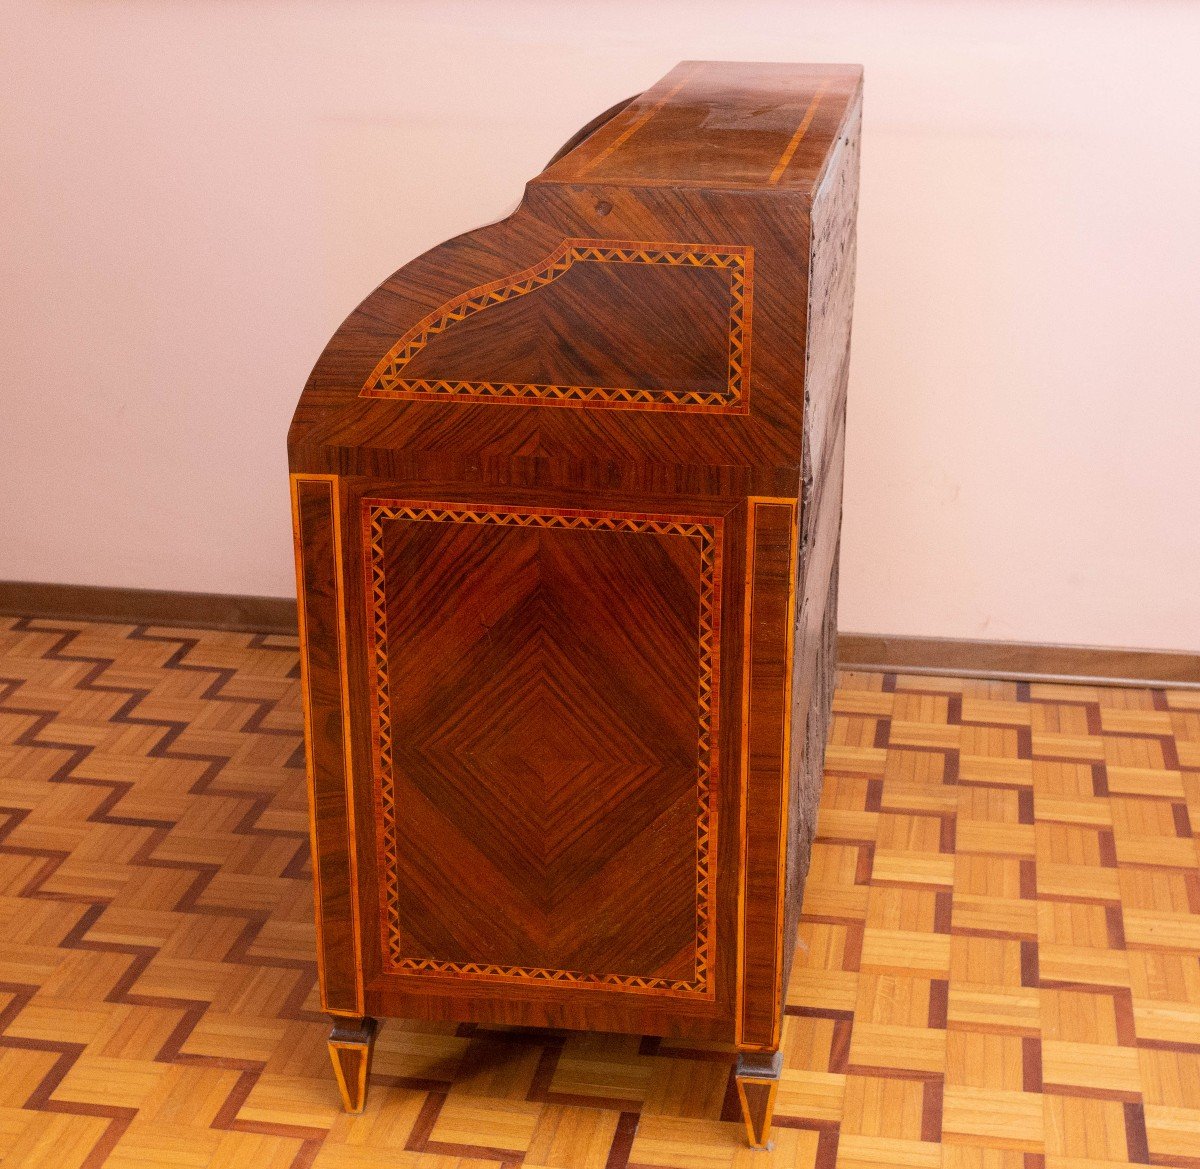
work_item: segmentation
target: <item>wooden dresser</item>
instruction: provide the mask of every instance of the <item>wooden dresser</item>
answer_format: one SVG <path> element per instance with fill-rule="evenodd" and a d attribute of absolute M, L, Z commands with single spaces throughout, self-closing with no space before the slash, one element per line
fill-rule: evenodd
<path fill-rule="evenodd" d="M 581 130 L 533 180 L 510 217 L 443 243 L 399 269 L 352 313 L 320 355 L 289 430 L 322 1003 L 336 1021 L 329 1045 L 347 1109 L 362 1108 L 378 1017 L 621 1031 L 728 1043 L 752 1144 L 765 1144 L 780 1070 L 781 1020 L 818 797 L 832 687 L 847 365 L 854 274 L 861 70 L 855 66 L 688 62 Z"/>

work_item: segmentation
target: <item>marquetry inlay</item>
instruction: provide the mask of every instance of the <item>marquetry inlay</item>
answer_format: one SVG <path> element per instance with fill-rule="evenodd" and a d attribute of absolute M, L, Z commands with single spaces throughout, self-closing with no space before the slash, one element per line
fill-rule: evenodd
<path fill-rule="evenodd" d="M 746 412 L 749 375 L 752 284 L 752 248 L 738 246 L 689 243 L 660 243 L 567 239 L 552 253 L 532 266 L 500 280 L 468 290 L 427 315 L 395 343 L 371 373 L 360 396 L 411 399 L 468 399 L 545 405 Z M 436 337 L 466 319 L 518 297 L 535 294 L 551 285 L 578 264 L 658 265 L 726 270 L 729 276 L 727 377 L 725 386 L 717 390 L 657 390 L 628 386 L 531 384 L 482 380 L 406 378 L 405 367 Z"/>
<path fill-rule="evenodd" d="M 716 815 L 715 806 L 719 677 L 722 519 L 718 518 L 606 513 L 558 509 L 532 510 L 367 498 L 362 503 L 366 571 L 375 781 L 379 812 L 378 839 L 382 872 L 380 884 L 383 961 L 387 972 L 508 980 L 540 980 L 596 987 L 621 987 L 639 991 L 710 996 L 715 932 Z M 388 648 L 388 579 L 385 544 L 387 526 L 398 521 L 602 532 L 657 536 L 682 536 L 694 543 L 699 554 L 699 622 L 697 632 L 695 831 L 695 960 L 691 977 L 675 978 L 448 960 L 434 955 L 414 954 L 403 930 L 398 906 L 402 891 L 397 875 L 397 826 L 405 811 L 397 803 L 394 749 L 393 686 L 404 684 L 391 676 Z"/>

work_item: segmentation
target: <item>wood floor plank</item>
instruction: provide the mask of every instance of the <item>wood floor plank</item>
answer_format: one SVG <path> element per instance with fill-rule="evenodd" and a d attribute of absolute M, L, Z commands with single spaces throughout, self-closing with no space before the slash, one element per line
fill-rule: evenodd
<path fill-rule="evenodd" d="M 865 1169 L 1107 1169 L 1132 1164 L 1200 1165 L 1200 861 L 1200 700 L 1192 693 L 855 673 L 842 674 L 799 945 L 790 983 L 772 1152 L 747 1150 L 725 1053 L 708 1046 L 611 1035 L 539 1033 L 388 1021 L 378 1037 L 372 1091 L 362 1116 L 340 1112 L 316 997 L 295 639 L 278 636 L 14 617 L 0 618 L 0 1161 L 18 1166 L 231 1169 L 437 1169 L 521 1164 L 526 1169 L 771 1169 L 775 1166 Z"/>

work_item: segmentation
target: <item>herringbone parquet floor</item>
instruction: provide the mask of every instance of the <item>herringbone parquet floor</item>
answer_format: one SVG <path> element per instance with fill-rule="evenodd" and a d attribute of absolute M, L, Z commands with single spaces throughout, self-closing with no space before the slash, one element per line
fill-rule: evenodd
<path fill-rule="evenodd" d="M 0 1163 L 6 1166 L 232 1169 L 499 1166 L 587 1169 L 798 1166 L 1095 1169 L 1130 1163 L 1200 1167 L 1200 871 L 1193 825 L 1200 825 L 1200 692 L 1103 689 L 851 674 L 842 677 L 785 1038 L 786 1060 L 772 1153 L 744 1150 L 726 1052 L 610 1035 L 513 1032 L 387 1022 L 378 1041 L 369 1107 L 361 1118 L 340 1113 L 315 992 L 295 642 L 278 637 L 0 617 Z"/>

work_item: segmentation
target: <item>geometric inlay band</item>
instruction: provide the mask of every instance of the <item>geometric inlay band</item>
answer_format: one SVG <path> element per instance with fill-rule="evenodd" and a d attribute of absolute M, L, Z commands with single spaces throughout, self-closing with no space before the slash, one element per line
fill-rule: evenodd
<path fill-rule="evenodd" d="M 422 400 L 447 398 L 562 406 L 743 413 L 748 411 L 753 248 L 730 245 L 632 242 L 566 239 L 553 253 L 527 269 L 460 294 L 426 316 L 395 343 L 369 376 L 359 396 Z M 727 385 L 721 390 L 681 391 L 586 385 L 525 384 L 505 382 L 404 378 L 403 368 L 437 335 L 465 318 L 542 288 L 558 279 L 577 263 L 612 263 L 683 266 L 724 269 L 730 273 Z"/>
<path fill-rule="evenodd" d="M 384 970 L 390 973 L 411 973 L 524 982 L 531 980 L 569 984 L 577 988 L 619 987 L 628 990 L 712 998 L 715 944 L 717 736 L 719 704 L 722 518 L 598 512 L 567 509 L 512 509 L 504 507 L 364 498 L 361 502 L 367 582 L 367 620 L 370 642 L 373 757 L 379 813 L 380 895 Z M 385 526 L 392 520 L 568 529 L 659 535 L 681 535 L 695 542 L 700 554 L 697 715 L 698 719 L 696 799 L 696 921 L 695 968 L 690 980 L 444 960 L 407 954 L 400 926 L 397 851 L 397 820 L 389 682 L 384 544 Z"/>

